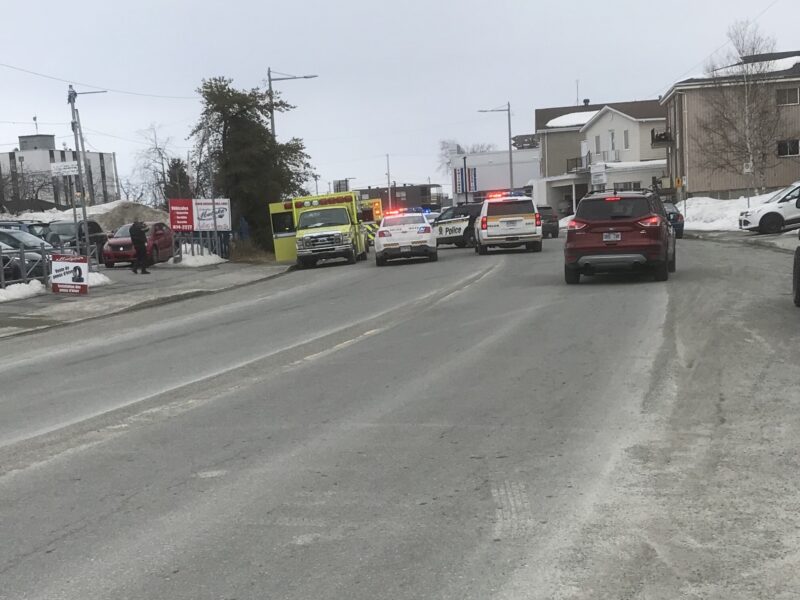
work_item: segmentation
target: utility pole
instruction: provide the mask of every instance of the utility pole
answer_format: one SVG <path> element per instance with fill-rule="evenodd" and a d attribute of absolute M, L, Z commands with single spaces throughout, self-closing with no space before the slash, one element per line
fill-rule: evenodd
<path fill-rule="evenodd" d="M 77 160 L 78 172 L 78 179 L 80 184 L 82 216 L 83 222 L 83 232 L 85 243 L 85 254 L 90 262 L 89 239 L 85 197 L 85 188 L 83 172 L 82 158 L 80 155 L 79 132 L 79 127 L 77 119 L 77 112 L 75 106 L 75 102 L 78 94 L 74 89 L 72 85 L 69 85 L 68 92 L 68 102 L 71 108 L 71 124 L 74 136 L 75 145 L 79 155 Z M 73 215 L 75 222 L 78 251 L 80 254 L 80 232 L 78 231 L 77 214 L 73 210 Z"/>
<path fill-rule="evenodd" d="M 387 174 L 387 188 L 388 206 L 388 210 L 391 211 L 393 207 L 392 206 L 391 182 L 390 165 L 389 154 L 386 154 Z"/>
<path fill-rule="evenodd" d="M 315 181 L 315 195 L 319 195 L 319 189 L 318 182 L 320 178 L 321 177 L 317 174 L 314 174 L 313 177 Z"/>
<path fill-rule="evenodd" d="M 469 185 L 469 178 L 467 164 L 467 156 L 468 155 L 464 154 L 463 159 L 463 182 L 464 202 L 466 205 L 469 201 L 468 195 Z"/>
<path fill-rule="evenodd" d="M 80 148 L 87 180 L 89 179 L 90 165 L 86 154 L 84 138 L 82 133 L 82 129 L 79 110 L 76 109 L 76 113 L 79 133 L 80 144 Z M 91 183 L 88 187 L 90 202 L 92 205 L 96 204 L 94 185 Z"/>

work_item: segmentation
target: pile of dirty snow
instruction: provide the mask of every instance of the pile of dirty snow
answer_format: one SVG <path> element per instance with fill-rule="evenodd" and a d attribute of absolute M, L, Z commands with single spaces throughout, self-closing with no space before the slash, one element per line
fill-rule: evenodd
<path fill-rule="evenodd" d="M 90 288 L 103 286 L 108 285 L 113 283 L 113 281 L 103 273 L 95 272 L 90 272 L 88 278 L 88 283 Z"/>
<path fill-rule="evenodd" d="M 0 302 L 5 302 L 29 298 L 44 293 L 46 290 L 45 286 L 38 280 L 33 280 L 27 283 L 14 284 L 0 290 Z"/>
<path fill-rule="evenodd" d="M 227 262 L 228 261 L 215 254 L 211 254 L 208 250 L 203 250 L 204 254 L 200 254 L 202 249 L 199 245 L 194 245 L 194 255 L 192 255 L 192 245 L 188 244 L 182 244 L 182 258 L 180 262 L 176 262 L 176 258 L 172 258 L 163 266 L 172 267 L 184 267 L 188 268 L 209 266 Z"/>
<path fill-rule="evenodd" d="M 98 222 L 105 231 L 112 231 L 123 225 L 137 220 L 144 221 L 160 221 L 168 223 L 169 215 L 164 211 L 142 204 L 122 200 L 113 202 L 86 207 L 87 217 Z M 38 212 L 27 212 L 9 216 L 7 218 L 19 220 L 32 220 L 50 222 L 58 220 L 73 220 L 73 210 L 70 208 L 65 210 L 52 209 Z M 82 210 L 77 208 L 78 220 L 82 219 Z"/>

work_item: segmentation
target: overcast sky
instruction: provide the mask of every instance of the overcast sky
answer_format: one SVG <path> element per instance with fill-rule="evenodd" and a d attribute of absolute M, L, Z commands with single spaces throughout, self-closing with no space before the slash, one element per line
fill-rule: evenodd
<path fill-rule="evenodd" d="M 385 154 L 390 154 L 392 178 L 399 183 L 450 182 L 436 167 L 439 139 L 506 144 L 505 113 L 478 114 L 477 110 L 512 102 L 514 135 L 533 131 L 534 108 L 575 104 L 575 79 L 580 80 L 580 97 L 602 102 L 655 98 L 675 80 L 700 72 L 707 57 L 724 43 L 727 26 L 736 19 L 756 19 L 764 32 L 777 38 L 778 50 L 797 50 L 798 0 L 578 0 L 558 1 L 510 0 L 359 0 L 317 1 L 295 0 L 139 0 L 130 3 L 113 0 L 42 0 L 32 3 L 7 0 L 2 3 L 3 50 L 0 62 L 75 82 L 77 90 L 89 91 L 85 84 L 145 94 L 192 97 L 202 78 L 222 75 L 247 88 L 264 84 L 268 67 L 291 74 L 319 74 L 317 79 L 281 82 L 275 85 L 297 109 L 276 119 L 278 138 L 302 137 L 320 178 L 320 192 L 330 180 L 355 176 L 354 187 L 386 184 Z M 190 145 L 187 136 L 199 113 L 199 101 L 109 93 L 80 97 L 78 102 L 90 149 L 117 153 L 121 176 L 129 174 L 143 145 L 140 132 L 153 123 L 184 158 Z M 0 67 L 0 151 L 12 151 L 18 135 L 34 133 L 32 116 L 38 116 L 41 132 L 53 133 L 72 147 L 65 83 Z"/>

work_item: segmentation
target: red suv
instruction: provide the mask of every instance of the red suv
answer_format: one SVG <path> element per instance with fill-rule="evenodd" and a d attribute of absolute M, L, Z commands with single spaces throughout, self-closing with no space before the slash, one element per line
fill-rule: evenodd
<path fill-rule="evenodd" d="M 636 271 L 648 269 L 654 272 L 656 281 L 667 281 L 670 272 L 674 272 L 676 267 L 676 253 L 675 233 L 670 223 L 661 199 L 651 192 L 637 191 L 633 192 L 592 192 L 580 201 L 575 216 L 568 224 L 565 248 L 565 281 L 569 284 L 579 284 L 581 274 L 588 275 L 624 270 Z"/>

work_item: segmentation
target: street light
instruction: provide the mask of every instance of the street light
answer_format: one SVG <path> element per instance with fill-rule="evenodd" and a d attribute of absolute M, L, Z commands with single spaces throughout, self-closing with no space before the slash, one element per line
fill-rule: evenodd
<path fill-rule="evenodd" d="M 508 101 L 506 106 L 507 107 L 491 109 L 482 109 L 478 111 L 483 113 L 494 112 L 507 112 L 508 120 L 508 143 L 509 165 L 509 192 L 513 191 L 514 187 L 513 178 L 513 161 L 512 154 L 511 119 L 511 107 Z"/>
<path fill-rule="evenodd" d="M 310 75 L 295 76 L 283 73 L 275 72 L 283 77 L 273 77 L 272 72 L 270 67 L 268 67 L 268 90 L 270 101 L 270 111 L 271 131 L 274 139 L 275 137 L 275 127 L 274 104 L 274 99 L 272 83 L 275 81 L 282 81 L 300 79 L 312 79 L 318 77 L 316 74 Z"/>

